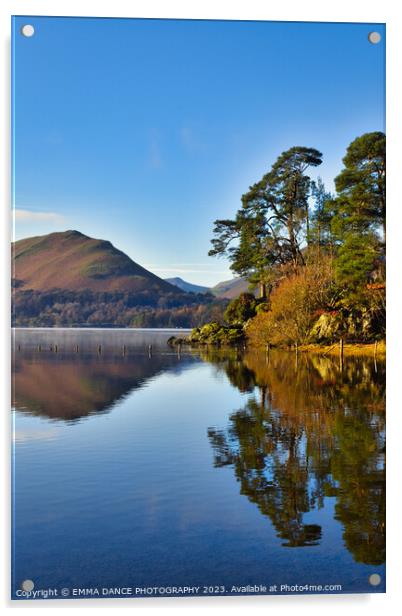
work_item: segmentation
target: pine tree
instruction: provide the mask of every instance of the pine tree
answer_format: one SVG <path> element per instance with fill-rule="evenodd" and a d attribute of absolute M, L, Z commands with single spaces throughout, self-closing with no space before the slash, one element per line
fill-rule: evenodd
<path fill-rule="evenodd" d="M 358 288 L 365 286 L 371 273 L 383 259 L 385 247 L 385 135 L 379 131 L 365 134 L 355 139 L 349 146 L 343 161 L 344 167 L 335 180 L 338 196 L 335 202 L 336 207 L 332 223 L 332 230 L 340 242 L 336 264 L 337 280 L 356 295 Z"/>
<path fill-rule="evenodd" d="M 309 227 L 309 198 L 311 186 L 311 179 L 306 173 L 308 168 L 320 165 L 322 161 L 322 154 L 314 148 L 294 147 L 280 155 L 268 173 L 242 196 L 242 206 L 238 211 L 234 220 L 215 220 L 213 247 L 209 252 L 210 256 L 227 255 L 232 262 L 231 269 L 238 274 L 248 276 L 251 280 L 260 284 L 261 296 L 265 296 L 266 288 L 270 270 L 274 265 L 291 263 L 294 268 L 305 263 L 302 249 Z"/>

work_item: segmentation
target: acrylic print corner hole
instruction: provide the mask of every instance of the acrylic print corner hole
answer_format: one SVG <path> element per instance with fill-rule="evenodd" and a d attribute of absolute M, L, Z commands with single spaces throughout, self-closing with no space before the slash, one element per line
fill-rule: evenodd
<path fill-rule="evenodd" d="M 385 294 L 386 286 L 384 82 L 385 27 L 377 23 L 260 22 L 19 16 L 13 18 L 13 118 L 12 367 L 13 371 L 12 596 L 15 600 L 310 594 L 385 593 Z"/>
<path fill-rule="evenodd" d="M 374 586 L 378 586 L 381 582 L 381 576 L 378 574 L 374 573 L 370 575 L 369 580 L 370 584 Z"/>
<path fill-rule="evenodd" d="M 27 38 L 31 38 L 35 33 L 35 29 L 33 25 L 31 24 L 24 24 L 21 29 L 21 34 L 25 37 Z"/>
<path fill-rule="evenodd" d="M 381 42 L 381 38 L 382 38 L 380 33 L 376 31 L 373 31 L 369 33 L 368 38 L 369 42 L 375 45 Z"/>

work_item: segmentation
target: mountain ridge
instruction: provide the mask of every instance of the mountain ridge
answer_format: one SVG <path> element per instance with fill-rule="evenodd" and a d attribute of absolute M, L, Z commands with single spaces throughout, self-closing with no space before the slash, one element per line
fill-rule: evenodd
<path fill-rule="evenodd" d="M 43 291 L 53 289 L 61 289 L 75 291 L 89 290 L 109 292 L 116 291 L 125 291 L 132 292 L 150 290 L 176 294 L 181 291 L 177 287 L 162 279 L 135 262 L 123 252 L 115 247 L 110 241 L 93 238 L 75 230 L 56 232 L 41 236 L 36 236 L 16 241 L 12 245 L 12 259 L 15 287 Z"/>
<path fill-rule="evenodd" d="M 211 294 L 220 299 L 233 299 L 237 297 L 242 293 L 249 292 L 250 282 L 244 277 L 235 278 L 230 280 L 222 281 L 212 287 L 208 287 L 194 284 L 190 282 L 186 281 L 179 277 L 169 278 L 163 279 L 174 285 L 186 292 L 195 293 Z"/>
<path fill-rule="evenodd" d="M 235 278 L 231 280 L 223 281 L 219 283 L 210 289 L 210 292 L 217 297 L 223 299 L 233 299 L 239 296 L 241 293 L 250 292 L 249 289 L 250 284 L 248 280 L 243 277 Z"/>
<path fill-rule="evenodd" d="M 210 292 L 210 288 L 206 286 L 199 285 L 188 282 L 179 277 L 173 277 L 171 278 L 165 278 L 164 280 L 186 292 L 195 293 L 200 293 L 204 294 Z"/>

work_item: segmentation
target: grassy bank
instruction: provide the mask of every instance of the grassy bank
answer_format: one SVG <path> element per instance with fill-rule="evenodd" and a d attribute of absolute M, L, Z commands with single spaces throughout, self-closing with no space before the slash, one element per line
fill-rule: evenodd
<path fill-rule="evenodd" d="M 373 356 L 375 352 L 375 343 L 363 344 L 365 343 L 345 343 L 343 349 L 344 356 Z M 300 346 L 299 349 L 302 352 L 315 353 L 325 355 L 339 355 L 339 342 L 332 345 L 326 345 L 312 344 Z M 380 358 L 385 358 L 386 352 L 386 345 L 385 341 L 379 341 L 377 345 L 376 356 Z"/>

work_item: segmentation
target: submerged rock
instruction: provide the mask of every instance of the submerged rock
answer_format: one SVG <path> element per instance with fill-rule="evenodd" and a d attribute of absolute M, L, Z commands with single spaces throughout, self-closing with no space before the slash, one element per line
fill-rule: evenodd
<path fill-rule="evenodd" d="M 180 346 L 185 344 L 189 344 L 189 339 L 187 338 L 178 337 L 174 336 L 172 336 L 167 340 L 167 344 L 170 346 Z"/>

